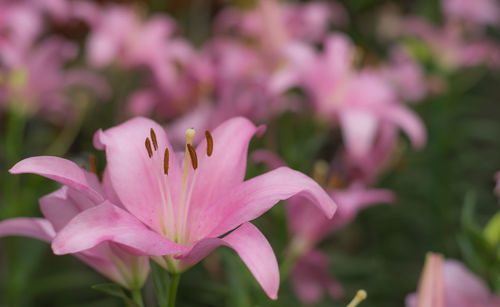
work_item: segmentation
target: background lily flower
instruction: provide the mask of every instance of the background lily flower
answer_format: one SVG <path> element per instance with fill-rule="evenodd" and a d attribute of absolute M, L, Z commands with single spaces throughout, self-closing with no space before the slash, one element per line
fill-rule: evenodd
<path fill-rule="evenodd" d="M 472 2 L 467 0 L 442 0 L 441 4 L 444 14 L 449 18 L 454 19 L 456 18 L 464 20 L 474 25 L 497 25 L 500 21 L 500 6 L 498 2 L 494 0 L 477 0 Z"/>
<path fill-rule="evenodd" d="M 95 174 L 85 171 L 73 162 L 55 157 L 40 156 L 26 159 L 18 163 L 10 169 L 10 173 L 14 174 L 31 173 L 38 174 L 61 183 L 65 185 L 58 190 L 41 198 L 40 207 L 45 219 L 39 218 L 14 218 L 0 222 L 0 236 L 18 235 L 36 238 L 51 243 L 55 237 L 74 217 L 88 209 L 93 208 L 109 201 L 113 201 L 118 206 L 122 206 L 115 194 L 106 174 L 101 184 Z M 140 289 L 143 285 L 149 272 L 149 266 L 148 257 L 137 255 L 125 249 L 119 244 L 111 242 L 104 242 L 95 247 L 72 254 L 108 278 L 128 289 Z"/>
<path fill-rule="evenodd" d="M 75 45 L 67 41 L 55 37 L 46 39 L 39 45 L 33 46 L 25 51 L 20 45 L 18 49 L 0 48 L 0 55 L 3 60 L 0 64 L 0 72 L 8 81 L 0 85 L 5 94 L 3 99 L 12 102 L 9 106 L 30 114 L 34 114 L 39 112 L 50 115 L 59 114 L 71 115 L 73 108 L 64 92 L 71 88 L 85 88 L 93 90 L 99 97 L 106 97 L 109 93 L 109 89 L 101 77 L 87 70 L 73 69 L 63 69 L 66 62 L 73 59 L 77 56 L 77 50 Z M 60 120 L 63 116 L 55 116 Z"/>
<path fill-rule="evenodd" d="M 195 150 L 192 144 L 194 130 L 188 130 L 184 161 L 180 165 L 163 129 L 153 121 L 143 118 L 135 118 L 115 127 L 96 133 L 94 140 L 95 146 L 106 150 L 109 178 L 117 196 L 127 210 L 107 202 L 79 214 L 57 234 L 52 246 L 56 254 L 74 253 L 86 250 L 104 242 L 115 242 L 124 245 L 141 254 L 153 256 L 155 260 L 173 273 L 180 273 L 197 263 L 218 246 L 225 245 L 235 249 L 270 298 L 276 299 L 279 283 L 279 274 L 276 260 L 271 247 L 260 231 L 249 222 L 264 213 L 280 200 L 299 194 L 307 198 L 321 209 L 326 216 L 331 217 L 337 206 L 321 187 L 311 179 L 296 171 L 283 167 L 243 182 L 248 145 L 252 136 L 262 130 L 243 118 L 234 118 L 223 123 L 211 133 L 206 131 L 206 138 Z"/>
<path fill-rule="evenodd" d="M 415 147 L 421 148 L 426 140 L 425 130 L 421 121 L 415 114 L 399 102 L 397 96 L 389 84 L 376 71 L 367 69 L 359 72 L 354 69 L 353 64 L 355 53 L 354 47 L 348 38 L 341 34 L 336 34 L 328 37 L 325 43 L 324 52 L 318 55 L 316 59 L 303 73 L 302 79 L 307 92 L 311 96 L 314 106 L 319 114 L 332 118 L 339 122 L 347 151 L 354 157 L 364 157 L 373 147 L 382 124 L 389 124 L 402 129 L 409 137 Z"/>
<path fill-rule="evenodd" d="M 412 294 L 407 297 L 406 304 L 407 307 L 480 307 L 490 307 L 499 306 L 500 302 L 500 298 L 490 292 L 486 284 L 466 268 L 461 262 L 454 260 L 443 260 L 442 256 L 437 254 L 432 253 L 427 256 L 426 263 L 420 280 L 417 294 Z"/>
<path fill-rule="evenodd" d="M 380 189 L 369 189 L 353 183 L 352 186 L 344 190 L 338 189 L 327 189 L 328 193 L 338 206 L 337 212 L 333 218 L 329 219 L 315 206 L 310 201 L 299 196 L 293 197 L 287 200 L 286 210 L 287 222 L 290 236 L 289 253 L 298 259 L 291 271 L 291 278 L 292 284 L 299 298 L 306 303 L 315 303 L 321 298 L 324 292 L 328 293 L 332 298 L 337 299 L 343 295 L 343 288 L 335 279 L 328 274 L 328 258 L 324 253 L 314 248 L 320 241 L 336 230 L 352 222 L 360 210 L 378 203 L 390 203 L 394 201 L 395 197 L 391 191 Z M 261 150 L 252 153 L 252 159 L 257 162 L 263 162 L 273 168 L 285 165 L 281 158 L 269 151 Z"/>

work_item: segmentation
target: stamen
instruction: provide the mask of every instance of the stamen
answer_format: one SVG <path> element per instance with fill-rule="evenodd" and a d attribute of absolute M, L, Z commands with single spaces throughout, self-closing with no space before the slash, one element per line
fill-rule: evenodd
<path fill-rule="evenodd" d="M 355 297 L 354 298 L 347 306 L 348 307 L 355 307 L 360 303 L 367 298 L 367 294 L 365 290 L 358 290 Z"/>
<path fill-rule="evenodd" d="M 158 146 L 157 139 L 156 135 L 152 127 L 150 130 L 150 132 L 151 138 L 155 152 L 156 151 L 158 150 Z"/>
<path fill-rule="evenodd" d="M 149 138 L 146 138 L 145 142 L 146 150 L 147 148 L 149 158 L 151 158 L 153 154 L 153 152 L 151 146 L 151 142 Z"/>
<path fill-rule="evenodd" d="M 98 175 L 96 163 L 96 158 L 94 154 L 91 154 L 89 158 L 89 161 L 90 171 L 96 175 Z"/>
<path fill-rule="evenodd" d="M 197 168 L 198 164 L 196 152 L 194 148 L 191 144 L 187 144 L 187 148 L 190 156 L 193 168 L 195 171 Z"/>
<path fill-rule="evenodd" d="M 211 134 L 207 129 L 205 132 L 205 133 L 207 144 L 207 155 L 210 157 L 212 155 L 213 149 L 213 138 Z"/>
<path fill-rule="evenodd" d="M 165 148 L 164 157 L 164 174 L 167 175 L 168 175 L 169 165 L 169 152 L 168 148 Z"/>

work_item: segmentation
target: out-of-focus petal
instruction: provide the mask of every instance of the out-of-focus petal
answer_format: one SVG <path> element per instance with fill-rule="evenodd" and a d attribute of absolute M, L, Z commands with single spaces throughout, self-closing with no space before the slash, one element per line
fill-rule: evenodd
<path fill-rule="evenodd" d="M 44 219 L 38 218 L 14 218 L 6 220 L 0 222 L 0 237 L 7 236 L 24 236 L 38 239 L 47 242 L 51 242 L 55 235 L 55 232 L 50 222 Z"/>

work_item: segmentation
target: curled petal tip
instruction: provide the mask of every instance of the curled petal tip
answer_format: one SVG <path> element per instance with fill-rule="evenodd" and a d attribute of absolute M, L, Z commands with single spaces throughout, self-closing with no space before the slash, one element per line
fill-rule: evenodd
<path fill-rule="evenodd" d="M 255 135 L 258 137 L 260 137 L 266 132 L 267 128 L 267 126 L 263 124 L 264 125 L 259 125 L 256 129 Z"/>

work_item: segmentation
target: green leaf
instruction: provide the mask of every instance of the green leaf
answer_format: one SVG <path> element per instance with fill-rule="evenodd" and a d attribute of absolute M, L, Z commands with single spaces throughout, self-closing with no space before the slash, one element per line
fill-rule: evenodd
<path fill-rule="evenodd" d="M 154 261 L 150 260 L 151 271 L 152 273 L 152 277 L 154 284 L 155 292 L 157 299 L 157 301 L 160 307 L 166 307 L 168 303 L 168 299 L 170 279 L 169 275 L 166 270 L 165 270 Z"/>
<path fill-rule="evenodd" d="M 103 284 L 98 284 L 91 287 L 93 289 L 107 294 L 111 296 L 122 298 L 127 306 L 132 307 L 140 307 L 125 293 L 124 289 L 117 285 L 112 283 L 107 283 Z"/>

